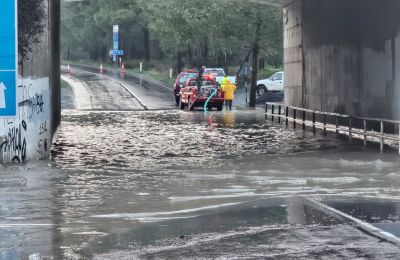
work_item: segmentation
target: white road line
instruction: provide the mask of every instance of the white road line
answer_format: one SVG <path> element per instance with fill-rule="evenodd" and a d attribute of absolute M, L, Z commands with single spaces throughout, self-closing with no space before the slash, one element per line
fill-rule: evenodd
<path fill-rule="evenodd" d="M 121 82 L 113 78 L 103 75 L 97 73 L 91 72 L 85 70 L 75 69 L 70 68 L 70 70 L 81 71 L 79 72 L 86 73 L 98 76 L 98 77 L 102 77 L 112 81 L 118 84 L 131 94 L 139 103 L 145 110 L 148 110 L 148 108 L 145 104 L 135 93 L 131 91 L 128 87 L 124 86 L 123 82 Z"/>
<path fill-rule="evenodd" d="M 373 236 L 400 246 L 400 238 L 379 228 L 345 213 L 341 211 L 310 198 L 305 198 L 306 201 L 309 202 L 310 206 L 313 206 L 318 209 L 334 217 L 338 217 L 343 220 L 353 223 L 360 229 Z"/>
<path fill-rule="evenodd" d="M 55 226 L 52 224 L 0 224 L 0 228 L 9 227 L 28 227 L 45 226 Z"/>

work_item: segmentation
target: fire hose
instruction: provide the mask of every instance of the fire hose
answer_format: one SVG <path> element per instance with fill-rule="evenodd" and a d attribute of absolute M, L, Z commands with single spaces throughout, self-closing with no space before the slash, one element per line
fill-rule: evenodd
<path fill-rule="evenodd" d="M 218 90 L 219 89 L 215 89 L 214 91 L 209 97 L 206 101 L 204 105 L 204 112 L 207 113 L 207 109 L 209 101 L 213 98 L 211 97 L 213 97 L 217 94 Z"/>

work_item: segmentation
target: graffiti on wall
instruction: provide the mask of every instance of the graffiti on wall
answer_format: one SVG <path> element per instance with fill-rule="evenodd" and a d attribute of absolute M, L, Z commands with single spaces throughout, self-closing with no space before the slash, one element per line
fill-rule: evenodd
<path fill-rule="evenodd" d="M 43 121 L 45 122 L 40 123 L 39 132 L 39 137 L 37 149 L 37 152 L 40 157 L 45 156 L 45 155 L 48 151 L 47 132 L 48 134 L 47 121 Z"/>
<path fill-rule="evenodd" d="M 27 125 L 24 119 L 18 127 L 13 127 L 9 128 L 8 132 L 5 136 L 4 142 L 0 145 L 0 148 L 3 152 L 3 160 L 12 162 L 17 163 L 23 163 L 26 159 L 26 141 L 25 134 L 27 131 Z"/>
<path fill-rule="evenodd" d="M 48 82 L 48 78 L 41 78 L 43 79 L 31 80 L 29 79 L 23 80 L 29 84 L 23 84 L 18 87 L 18 119 L 4 119 L 4 127 L 0 127 L 0 157 L 0 162 L 23 163 L 29 160 L 47 158 L 49 154 L 51 135 L 49 119 L 49 101 Z"/>
<path fill-rule="evenodd" d="M 30 93 L 31 91 L 32 84 L 27 85 L 29 86 L 22 85 L 24 86 L 19 86 L 21 98 L 22 102 L 21 100 L 18 105 L 20 107 L 28 107 L 29 109 L 28 115 L 27 115 L 29 119 L 32 119 L 33 117 L 45 112 L 44 107 L 43 94 L 39 93 Z"/>

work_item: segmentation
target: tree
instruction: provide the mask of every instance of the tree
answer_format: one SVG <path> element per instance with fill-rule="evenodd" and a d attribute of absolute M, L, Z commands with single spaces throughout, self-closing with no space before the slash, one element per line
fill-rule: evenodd
<path fill-rule="evenodd" d="M 263 52 L 267 54 L 273 55 L 282 50 L 282 16 L 281 11 L 277 8 L 266 5 L 240 1 L 228 1 L 232 8 L 227 8 L 231 11 L 225 13 L 225 18 L 229 25 L 224 28 L 226 37 L 229 37 L 230 44 L 230 48 L 235 49 L 245 49 L 245 53 L 249 50 L 251 50 L 252 56 L 252 71 L 250 97 L 250 107 L 254 108 L 256 104 L 256 93 L 258 69 L 260 53 Z"/>
<path fill-rule="evenodd" d="M 43 0 L 18 0 L 18 13 L 24 15 L 18 15 L 18 41 L 19 63 L 20 63 L 25 59 L 29 59 L 29 53 L 31 52 L 34 45 L 35 44 L 39 43 L 44 31 L 45 24 L 43 19 L 45 16 L 45 6 Z"/>
<path fill-rule="evenodd" d="M 159 44 L 166 55 L 174 58 L 179 72 L 185 64 L 200 66 L 202 64 L 228 67 L 231 63 L 238 65 L 251 49 L 254 64 L 258 64 L 259 55 L 267 56 L 282 52 L 281 15 L 280 9 L 238 0 L 204 0 L 200 2 L 193 0 L 117 0 L 113 1 L 105 0 L 97 0 L 76 4 L 65 5 L 71 10 L 64 10 L 63 27 L 63 46 L 78 45 L 79 49 L 92 50 L 105 49 L 112 44 L 111 26 L 119 23 L 122 32 L 121 41 L 126 52 L 131 57 L 149 60 L 151 55 L 150 38 Z M 258 66 L 253 66 L 256 70 L 252 78 L 256 79 Z M 91 55 L 92 60 L 97 55 Z"/>

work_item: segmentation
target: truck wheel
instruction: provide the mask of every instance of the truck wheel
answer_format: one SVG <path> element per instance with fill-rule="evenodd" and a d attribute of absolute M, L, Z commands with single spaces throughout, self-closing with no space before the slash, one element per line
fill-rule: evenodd
<path fill-rule="evenodd" d="M 179 106 L 180 110 L 184 110 L 185 106 L 185 105 L 180 99 L 179 102 Z"/>
<path fill-rule="evenodd" d="M 262 96 L 266 94 L 268 91 L 266 87 L 267 86 L 262 85 L 258 85 L 257 87 L 257 91 L 256 91 L 258 96 Z"/>

